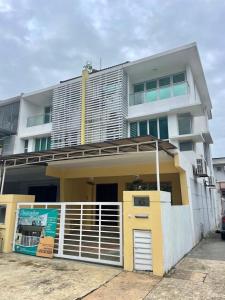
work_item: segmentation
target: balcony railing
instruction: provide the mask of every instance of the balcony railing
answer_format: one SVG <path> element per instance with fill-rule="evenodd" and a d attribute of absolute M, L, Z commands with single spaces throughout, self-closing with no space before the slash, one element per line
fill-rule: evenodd
<path fill-rule="evenodd" d="M 150 90 L 143 92 L 138 92 L 130 95 L 129 100 L 129 105 L 131 106 L 146 103 L 148 103 L 160 100 L 167 99 L 171 97 L 174 97 L 188 94 L 188 88 L 189 90 L 188 84 L 187 82 L 183 82 L 181 83 L 175 84 L 171 86 L 167 86 L 158 88 L 156 89 Z"/>
<path fill-rule="evenodd" d="M 43 115 L 39 115 L 28 117 L 27 120 L 27 127 L 31 127 L 44 124 L 50 123 L 52 122 L 52 118 L 51 114 L 41 114 Z"/>

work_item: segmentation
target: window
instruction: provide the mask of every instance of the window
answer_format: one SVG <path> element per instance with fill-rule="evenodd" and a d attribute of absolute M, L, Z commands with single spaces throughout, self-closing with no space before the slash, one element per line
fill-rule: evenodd
<path fill-rule="evenodd" d="M 29 140 L 24 140 L 24 153 L 27 153 L 28 151 Z"/>
<path fill-rule="evenodd" d="M 190 134 L 192 131 L 192 117 L 190 113 L 185 113 L 187 114 L 178 115 L 178 125 L 179 133 L 180 135 L 185 134 Z"/>
<path fill-rule="evenodd" d="M 0 224 L 4 224 L 5 222 L 6 208 L 6 206 L 4 205 L 0 205 Z"/>
<path fill-rule="evenodd" d="M 221 167 L 216 167 L 217 171 L 221 171 Z"/>
<path fill-rule="evenodd" d="M 168 129 L 168 121 L 167 117 L 162 117 L 158 119 L 146 120 L 130 123 L 130 137 L 132 137 L 150 135 L 157 138 L 163 139 L 167 139 L 169 138 Z M 138 125 L 139 127 L 139 133 L 138 130 Z"/>
<path fill-rule="evenodd" d="M 130 123 L 130 137 L 137 137 L 138 136 L 137 123 L 138 122 L 133 122 L 135 123 Z"/>
<path fill-rule="evenodd" d="M 176 74 L 172 76 L 173 78 L 173 94 L 174 96 L 178 96 L 187 94 L 187 85 L 185 81 L 186 81 L 185 74 L 183 71 L 182 73 Z"/>
<path fill-rule="evenodd" d="M 39 138 L 35 139 L 35 151 L 42 151 L 47 150 L 51 148 L 51 137 L 42 137 L 44 138 Z"/>
<path fill-rule="evenodd" d="M 153 120 L 149 120 L 149 134 L 153 136 L 154 137 L 158 138 L 158 132 L 157 119 L 151 119 Z"/>
<path fill-rule="evenodd" d="M 159 127 L 160 135 L 160 139 L 168 139 L 168 122 L 167 117 L 161 117 L 163 118 L 159 118 Z"/>
<path fill-rule="evenodd" d="M 51 122 L 52 108 L 51 106 L 47 106 L 46 108 L 45 106 L 44 113 L 44 123 L 47 124 L 45 123 L 50 123 Z"/>
<path fill-rule="evenodd" d="M 140 136 L 144 136 L 148 135 L 147 125 L 147 121 L 140 121 L 139 124 Z"/>
<path fill-rule="evenodd" d="M 194 149 L 194 145 L 192 141 L 184 141 L 186 142 L 181 142 L 179 143 L 180 151 L 193 151 Z"/>
<path fill-rule="evenodd" d="M 158 97 L 157 88 L 157 80 L 154 80 L 146 82 L 146 91 L 147 89 L 146 96 L 146 102 L 149 102 L 156 101 Z"/>
<path fill-rule="evenodd" d="M 181 73 L 174 74 L 157 79 L 147 81 L 142 83 L 134 84 L 133 89 L 134 87 L 134 95 L 131 95 L 130 100 L 130 105 L 134 105 L 141 104 L 147 102 L 152 102 L 169 98 L 173 96 L 179 96 L 184 95 L 188 93 L 188 86 L 186 80 L 186 76 L 185 72 L 179 72 Z"/>
<path fill-rule="evenodd" d="M 134 93 L 141 92 L 145 91 L 144 90 L 144 83 L 138 83 L 140 84 L 135 84 L 134 87 Z"/>

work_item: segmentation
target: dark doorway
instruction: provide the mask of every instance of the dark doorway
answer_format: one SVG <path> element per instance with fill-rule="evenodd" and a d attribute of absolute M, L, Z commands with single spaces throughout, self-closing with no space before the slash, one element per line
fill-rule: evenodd
<path fill-rule="evenodd" d="M 106 202 L 104 203 L 111 202 L 118 202 L 118 184 L 114 183 L 112 184 L 97 184 L 96 187 L 96 202 Z M 119 225 L 114 221 L 118 220 L 118 206 L 112 205 L 108 205 L 106 206 L 102 205 L 102 215 L 101 219 L 102 219 L 101 225 L 105 225 L 114 226 Z M 99 224 L 98 217 L 99 209 L 95 212 L 97 213 L 96 220 L 96 224 Z"/>
<path fill-rule="evenodd" d="M 57 186 L 53 185 L 49 185 L 51 186 L 33 186 L 29 187 L 28 194 L 31 195 L 35 195 L 35 202 L 56 202 L 57 196 Z"/>
<path fill-rule="evenodd" d="M 114 183 L 112 184 L 97 184 L 96 187 L 96 202 L 117 202 L 118 200 L 118 184 Z"/>

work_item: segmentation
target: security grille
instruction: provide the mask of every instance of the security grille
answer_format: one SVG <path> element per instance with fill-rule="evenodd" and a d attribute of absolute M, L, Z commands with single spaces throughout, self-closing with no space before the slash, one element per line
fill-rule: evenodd
<path fill-rule="evenodd" d="M 18 219 L 18 213 L 20 208 L 57 208 L 59 212 L 57 227 L 57 231 L 54 248 L 54 256 L 59 257 L 94 262 L 122 266 L 122 204 L 117 202 L 65 202 L 63 203 L 39 203 L 30 204 L 24 203 L 19 203 L 17 207 L 17 221 Z"/>

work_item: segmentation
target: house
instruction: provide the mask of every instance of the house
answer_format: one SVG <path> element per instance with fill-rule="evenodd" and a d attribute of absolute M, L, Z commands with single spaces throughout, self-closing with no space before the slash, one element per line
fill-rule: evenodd
<path fill-rule="evenodd" d="M 212 159 L 213 163 L 213 167 L 214 171 L 218 195 L 221 201 L 221 210 L 222 214 L 224 214 L 225 208 L 225 159 L 224 157 L 220 157 L 218 158 L 214 158 Z"/>
<path fill-rule="evenodd" d="M 135 61 L 124 63 L 100 70 L 96 70 L 88 63 L 84 68 L 81 75 L 61 82 L 53 86 L 37 91 L 22 94 L 12 100 L 2 101 L 0 109 L 17 101 L 19 106 L 17 130 L 3 134 L 2 165 L 3 165 L 1 190 L 2 194 L 35 194 L 36 202 L 31 207 L 60 207 L 60 216 L 55 252 L 56 256 L 121 265 L 127 270 L 152 270 L 156 274 L 162 274 L 167 271 L 205 235 L 216 228 L 219 218 L 218 203 L 212 183 L 213 173 L 210 145 L 213 143 L 207 121 L 211 119 L 211 102 L 196 44 L 192 43 L 181 47 Z M 18 203 L 18 208 L 24 207 L 22 203 Z"/>

